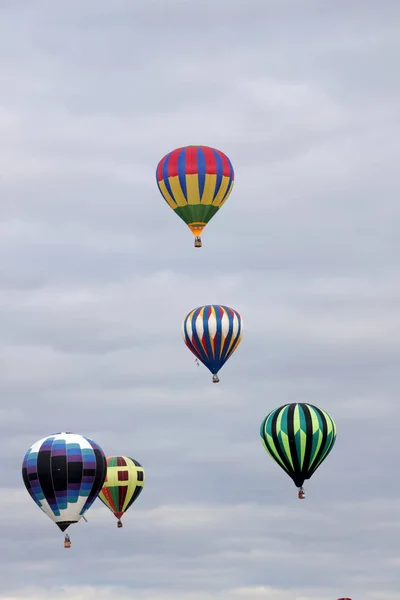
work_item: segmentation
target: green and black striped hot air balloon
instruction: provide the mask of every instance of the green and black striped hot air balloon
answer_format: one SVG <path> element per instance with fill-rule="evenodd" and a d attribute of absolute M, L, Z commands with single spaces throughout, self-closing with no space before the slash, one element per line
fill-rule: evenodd
<path fill-rule="evenodd" d="M 305 480 L 309 479 L 325 459 L 331 450 L 336 440 L 336 426 L 331 416 L 322 409 L 307 403 L 291 403 L 280 407 L 270 412 L 262 422 L 260 430 L 261 439 L 266 450 L 275 461 L 292 479 L 299 491 L 299 499 L 304 498 L 303 484 Z"/>

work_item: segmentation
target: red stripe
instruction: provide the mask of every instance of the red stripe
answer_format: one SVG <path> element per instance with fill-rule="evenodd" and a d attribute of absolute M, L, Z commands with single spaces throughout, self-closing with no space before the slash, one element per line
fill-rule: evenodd
<path fill-rule="evenodd" d="M 201 360 L 202 360 L 202 355 L 197 345 L 194 341 L 190 341 L 190 342 L 185 339 L 185 342 L 190 351 L 198 358 Z"/>
<path fill-rule="evenodd" d="M 201 339 L 201 340 L 204 350 L 203 350 L 207 358 L 209 359 L 211 358 L 207 350 L 207 346 L 205 337 L 204 332 Z"/>
<path fill-rule="evenodd" d="M 118 491 L 119 489 L 119 501 L 118 512 L 121 513 L 122 511 L 125 500 L 127 494 L 128 486 L 119 486 Z"/>
<path fill-rule="evenodd" d="M 180 153 L 183 150 L 180 148 L 171 152 L 170 157 L 168 163 L 168 177 L 174 177 L 178 175 L 178 160 Z"/>
<path fill-rule="evenodd" d="M 197 174 L 198 172 L 198 163 L 197 158 L 198 146 L 193 146 L 191 147 L 187 147 L 186 150 L 186 174 L 188 175 L 193 174 Z"/>
<path fill-rule="evenodd" d="M 112 497 L 109 488 L 103 488 L 102 491 L 106 501 L 107 501 L 112 511 L 115 512 L 116 508 Z"/>
<path fill-rule="evenodd" d="M 126 466 L 126 462 L 123 457 L 117 457 L 117 465 L 118 467 L 125 466 Z"/>
<path fill-rule="evenodd" d="M 163 178 L 162 173 L 163 166 L 168 155 L 165 155 L 160 161 L 157 168 L 157 179 L 158 181 L 162 181 Z"/>
<path fill-rule="evenodd" d="M 234 319 L 234 318 L 236 315 L 235 311 L 232 310 L 234 309 L 227 308 L 228 313 L 229 312 L 233 319 Z"/>
<path fill-rule="evenodd" d="M 200 146 L 204 154 L 206 166 L 206 173 L 212 175 L 216 174 L 217 170 L 216 158 L 213 149 L 209 147 L 204 146 Z"/>
<path fill-rule="evenodd" d="M 222 331 L 222 319 L 225 313 L 224 309 L 219 305 L 218 306 L 219 316 L 221 320 L 221 333 Z"/>
<path fill-rule="evenodd" d="M 222 152 L 218 150 L 215 150 L 221 158 L 223 167 L 223 176 L 230 177 L 231 173 L 231 170 L 229 162 L 226 155 Z"/>

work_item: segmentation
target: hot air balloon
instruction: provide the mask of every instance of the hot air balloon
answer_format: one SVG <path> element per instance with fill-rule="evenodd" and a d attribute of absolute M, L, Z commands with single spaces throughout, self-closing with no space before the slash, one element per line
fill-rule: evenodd
<path fill-rule="evenodd" d="M 167 203 L 174 211 L 188 226 L 195 237 L 194 247 L 202 247 L 201 234 L 206 225 L 223 205 L 231 193 L 234 181 L 234 173 L 232 165 L 228 157 L 219 150 L 205 146 L 194 145 L 179 148 L 172 151 L 162 158 L 157 167 L 156 178 L 159 190 Z"/>
<path fill-rule="evenodd" d="M 182 328 L 183 337 L 187 346 L 195 356 L 199 360 L 210 370 L 213 375 L 212 382 L 219 383 L 218 372 L 237 348 L 242 338 L 243 322 L 239 313 L 231 308 L 219 305 L 206 305 L 197 308 L 188 313 L 183 321 Z"/>
<path fill-rule="evenodd" d="M 68 432 L 61 432 L 42 439 L 31 446 L 25 455 L 22 467 L 22 475 L 24 483 L 30 495 L 42 511 L 55 522 L 63 533 L 72 523 L 77 523 L 94 502 L 103 485 L 106 474 L 106 458 L 101 448 L 93 441 L 83 436 Z M 64 547 L 69 548 L 71 544 L 69 536 L 65 535 Z"/>
<path fill-rule="evenodd" d="M 353 600 L 350 598 L 340 598 L 337 600 Z"/>
<path fill-rule="evenodd" d="M 135 460 L 131 458 L 123 456 L 113 456 L 107 458 L 107 472 L 105 481 L 102 489 L 99 495 L 99 499 L 108 507 L 118 520 L 117 525 L 118 528 L 122 527 L 121 517 L 135 501 L 142 492 L 145 481 L 145 473 L 143 467 Z"/>
<path fill-rule="evenodd" d="M 309 479 L 325 459 L 331 450 L 336 440 L 336 426 L 331 416 L 322 409 L 307 403 L 291 403 L 280 407 L 270 412 L 262 422 L 260 430 L 261 439 L 266 450 L 278 464 L 292 479 L 294 483 L 299 489 L 298 496 L 302 500 L 305 496 L 302 486 L 305 480 Z"/>

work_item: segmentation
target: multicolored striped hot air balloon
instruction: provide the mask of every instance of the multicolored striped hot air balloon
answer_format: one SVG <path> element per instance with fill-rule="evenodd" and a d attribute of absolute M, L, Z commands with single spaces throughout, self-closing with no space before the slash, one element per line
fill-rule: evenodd
<path fill-rule="evenodd" d="M 31 497 L 46 515 L 55 522 L 63 533 L 72 523 L 77 523 L 94 502 L 103 485 L 106 474 L 106 458 L 101 448 L 93 441 L 80 435 L 66 432 L 61 432 L 42 439 L 31 446 L 25 455 L 22 467 L 22 475 L 24 483 Z M 67 549 L 71 544 L 68 534 L 66 535 L 64 544 Z"/>
<path fill-rule="evenodd" d="M 237 348 L 242 338 L 243 322 L 239 313 L 231 308 L 219 305 L 207 305 L 197 308 L 188 313 L 183 321 L 182 328 L 183 337 L 187 346 L 199 361 L 200 361 L 213 373 L 213 383 L 219 383 L 218 372 Z"/>
<path fill-rule="evenodd" d="M 100 500 L 108 507 L 118 520 L 117 525 L 118 528 L 122 527 L 121 517 L 126 512 L 139 496 L 142 492 L 145 481 L 145 473 L 143 468 L 140 463 L 133 459 L 125 456 L 113 456 L 107 458 L 107 472 L 104 484 L 99 496 Z"/>
<path fill-rule="evenodd" d="M 194 145 L 179 148 L 172 151 L 162 158 L 157 167 L 156 176 L 158 187 L 165 200 L 174 211 L 188 226 L 195 237 L 195 247 L 202 247 L 201 234 L 205 226 L 222 206 L 230 195 L 234 182 L 234 170 L 228 157 L 219 150 L 205 146 Z"/>
<path fill-rule="evenodd" d="M 270 412 L 262 422 L 260 430 L 261 439 L 265 449 L 284 471 L 288 474 L 299 489 L 299 498 L 304 499 L 303 482 L 309 479 L 329 454 L 336 440 L 336 426 L 331 416 L 322 409 L 307 403 L 291 403 L 280 407 Z"/>

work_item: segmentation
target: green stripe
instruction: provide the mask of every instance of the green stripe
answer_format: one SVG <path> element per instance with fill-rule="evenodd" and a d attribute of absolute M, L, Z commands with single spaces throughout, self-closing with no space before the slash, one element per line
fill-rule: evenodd
<path fill-rule="evenodd" d="M 119 488 L 118 486 L 108 487 L 113 503 L 113 508 L 114 508 L 113 512 L 120 512 L 119 499 Z"/>
<path fill-rule="evenodd" d="M 324 416 L 324 419 L 326 423 L 327 429 L 327 437 L 322 454 L 318 462 L 314 465 L 312 465 L 314 472 L 323 461 L 329 453 L 333 446 L 335 442 L 336 436 L 336 426 L 333 420 L 328 413 L 320 409 Z M 321 438 L 322 436 L 322 424 L 321 426 Z M 318 416 L 321 422 L 319 415 Z"/>
<path fill-rule="evenodd" d="M 220 208 L 212 205 L 205 205 L 200 204 L 196 205 L 188 205 L 181 207 L 174 208 L 174 212 L 187 224 L 199 222 L 204 223 L 208 223 L 211 219 L 216 213 Z"/>

